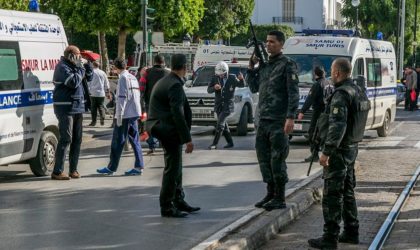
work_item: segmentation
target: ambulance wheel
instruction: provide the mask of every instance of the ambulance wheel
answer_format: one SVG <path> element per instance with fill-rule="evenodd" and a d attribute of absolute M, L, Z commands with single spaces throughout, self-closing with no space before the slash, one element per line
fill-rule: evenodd
<path fill-rule="evenodd" d="M 383 123 L 383 125 L 379 128 L 377 129 L 377 133 L 379 137 L 386 137 L 388 135 L 390 127 L 391 120 L 391 116 L 389 111 L 390 110 L 386 111 L 385 117 Z"/>
<path fill-rule="evenodd" d="M 31 170 L 35 176 L 44 176 L 48 175 L 52 172 L 55 162 L 55 154 L 57 147 L 58 141 L 56 137 L 52 132 L 48 131 L 43 131 L 41 135 L 36 157 L 30 160 L 29 162 Z"/>
<path fill-rule="evenodd" d="M 248 106 L 246 105 L 244 105 L 242 110 L 241 113 L 239 122 L 237 126 L 237 135 L 240 136 L 246 136 L 248 131 Z"/>

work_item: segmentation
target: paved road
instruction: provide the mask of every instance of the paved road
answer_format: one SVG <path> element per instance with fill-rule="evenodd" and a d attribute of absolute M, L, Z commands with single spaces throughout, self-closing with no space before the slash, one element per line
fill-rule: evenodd
<path fill-rule="evenodd" d="M 184 155 L 184 185 L 188 202 L 202 207 L 201 211 L 184 219 L 160 218 L 158 198 L 163 167 L 163 159 L 161 150 L 152 156 L 145 156 L 146 168 L 144 176 L 128 177 L 122 176 L 123 172 L 134 164 L 132 153 L 125 153 L 116 176 L 106 177 L 95 175 L 95 169 L 106 165 L 108 161 L 110 138 L 109 129 L 99 128 L 86 128 L 84 136 L 85 140 L 80 161 L 80 171 L 83 176 L 81 180 L 61 181 L 52 181 L 48 177 L 38 178 L 32 176 L 27 165 L 12 165 L 0 168 L 0 249 L 189 249 L 219 230 L 247 213 L 253 208 L 253 204 L 265 194 L 255 154 L 253 133 L 245 137 L 234 137 L 236 147 L 231 150 L 208 151 L 206 148 L 212 139 L 211 133 L 200 133 L 207 128 L 197 127 L 194 135 L 195 150 L 193 154 Z M 304 138 L 294 138 L 288 162 L 290 179 L 289 188 L 294 186 L 306 176 L 307 164 L 302 162 L 309 152 Z M 221 145 L 225 144 L 222 138 Z"/>
<path fill-rule="evenodd" d="M 420 129 L 418 125 L 420 120 L 420 111 L 409 112 L 397 110 L 397 122 L 393 124 L 395 130 L 391 135 L 385 138 L 377 138 L 375 134 L 371 132 L 365 133 L 365 138 L 361 145 L 361 151 L 358 158 L 361 166 L 356 175 L 357 182 L 356 195 L 359 210 L 360 232 L 360 245 L 339 244 L 339 249 L 367 249 L 371 243 L 395 202 L 414 172 L 420 162 Z M 316 204 L 296 221 L 276 236 L 274 240 L 270 241 L 261 249 L 265 250 L 280 249 L 309 249 L 307 240 L 322 235 L 323 218 L 321 205 Z M 420 249 L 419 227 L 420 215 L 420 204 L 419 193 L 417 189 L 402 211 L 399 220 L 396 224 L 390 238 L 386 243 L 384 249 Z"/>

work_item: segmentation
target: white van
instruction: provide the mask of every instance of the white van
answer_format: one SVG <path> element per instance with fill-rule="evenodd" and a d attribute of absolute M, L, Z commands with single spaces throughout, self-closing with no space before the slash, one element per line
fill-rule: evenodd
<path fill-rule="evenodd" d="M 249 59 L 253 53 L 253 47 L 249 48 L 238 46 L 213 45 L 199 45 L 196 52 L 194 59 L 193 69 L 194 73 L 200 67 L 205 65 L 209 63 L 216 63 L 220 61 L 226 61 L 230 62 L 234 61 L 235 58 L 237 62 L 242 61 L 248 63 Z"/>
<path fill-rule="evenodd" d="M 0 165 L 27 161 L 30 165 L 32 172 L 37 176 L 47 175 L 52 170 L 55 160 L 55 153 L 58 135 L 58 122 L 53 111 L 53 72 L 64 50 L 67 46 L 67 40 L 62 23 L 58 16 L 37 13 L 0 10 L 0 139 Z"/>
<path fill-rule="evenodd" d="M 299 107 L 302 106 L 308 94 L 310 87 L 314 83 L 312 72 L 315 66 L 323 66 L 326 72 L 326 76 L 330 77 L 331 73 L 330 71 L 333 60 L 338 57 L 344 57 L 350 60 L 353 68 L 352 75 L 354 79 L 363 77 L 368 97 L 371 100 L 372 108 L 369 113 L 366 129 L 376 129 L 379 136 L 383 137 L 387 136 L 390 127 L 390 123 L 394 121 L 396 112 L 397 78 L 397 69 L 395 57 L 395 52 L 393 46 L 390 42 L 366 39 L 354 37 L 312 36 L 301 36 L 288 38 L 284 46 L 283 53 L 291 58 L 297 63 L 299 75 L 300 99 Z M 305 115 L 303 121 L 296 121 L 294 131 L 292 135 L 306 135 L 309 125 L 311 114 L 310 110 Z"/>

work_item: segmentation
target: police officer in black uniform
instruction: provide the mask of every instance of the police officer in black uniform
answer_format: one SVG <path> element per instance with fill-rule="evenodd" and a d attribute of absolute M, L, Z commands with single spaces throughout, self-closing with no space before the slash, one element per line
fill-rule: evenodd
<path fill-rule="evenodd" d="M 313 111 L 308 132 L 310 145 L 311 145 L 311 155 L 305 159 L 305 162 L 308 162 L 312 160 L 312 154 L 315 153 L 313 140 L 313 134 L 315 130 L 316 123 L 320 115 L 325 109 L 324 96 L 323 91 L 325 85 L 328 85 L 328 81 L 325 77 L 325 72 L 322 67 L 317 66 L 314 70 L 315 82 L 312 86 L 306 99 L 304 104 L 299 112 L 298 116 L 298 120 L 302 120 L 304 116 L 304 113 L 308 111 L 311 106 Z M 320 159 L 317 153 L 314 157 L 314 161 L 318 161 Z"/>
<path fill-rule="evenodd" d="M 328 102 L 325 113 L 320 116 L 317 126 L 320 130 L 321 140 L 323 146 L 322 153 L 320 157 L 320 163 L 324 168 L 323 179 L 324 177 L 324 189 L 322 202 L 324 221 L 324 233 L 322 237 L 315 239 L 310 239 L 308 242 L 311 247 L 322 249 L 337 249 L 337 241 L 347 243 L 358 244 L 359 240 L 358 235 L 359 222 L 357 218 L 357 207 L 354 194 L 354 189 L 356 182 L 354 170 L 354 166 L 358 152 L 358 143 L 362 140 L 368 114 L 370 107 L 370 102 L 363 90 L 350 79 L 351 71 L 351 65 L 349 60 L 345 58 L 338 58 L 332 63 L 331 73 L 331 77 L 335 87 L 335 90 Z M 340 235 L 340 225 L 342 218 L 344 222 L 344 232 Z"/>
<path fill-rule="evenodd" d="M 239 73 L 238 78 L 233 74 L 229 74 L 229 69 L 227 63 L 223 62 L 219 62 L 215 68 L 215 76 L 209 84 L 207 91 L 209 93 L 215 93 L 215 106 L 214 111 L 216 112 L 218 119 L 216 127 L 216 131 L 214 139 L 212 144 L 207 148 L 211 150 L 216 148 L 221 135 L 223 135 L 228 143 L 223 148 L 231 148 L 234 146 L 233 141 L 228 125 L 226 121 L 227 117 L 234 111 L 234 93 L 236 87 L 244 87 L 244 79 L 242 73 Z"/>

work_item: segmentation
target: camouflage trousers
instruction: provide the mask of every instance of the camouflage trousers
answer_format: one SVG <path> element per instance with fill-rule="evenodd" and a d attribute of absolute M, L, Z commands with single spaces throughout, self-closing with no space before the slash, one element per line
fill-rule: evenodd
<path fill-rule="evenodd" d="M 280 185 L 285 185 L 288 181 L 286 159 L 289 152 L 289 144 L 288 137 L 284 131 L 284 121 L 268 120 L 260 119 L 256 135 L 256 149 L 260 170 L 265 183 L 277 186 Z"/>
<path fill-rule="evenodd" d="M 359 222 L 357 218 L 358 214 L 354 191 L 356 184 L 356 180 L 354 170 L 354 166 L 358 151 L 357 144 L 349 148 L 338 150 L 329 157 L 329 166 L 324 169 L 324 187 L 322 203 L 324 222 L 324 236 L 332 240 L 338 240 L 338 236 L 340 232 L 340 225 L 342 219 L 344 223 L 344 230 L 350 235 L 358 235 Z"/>

